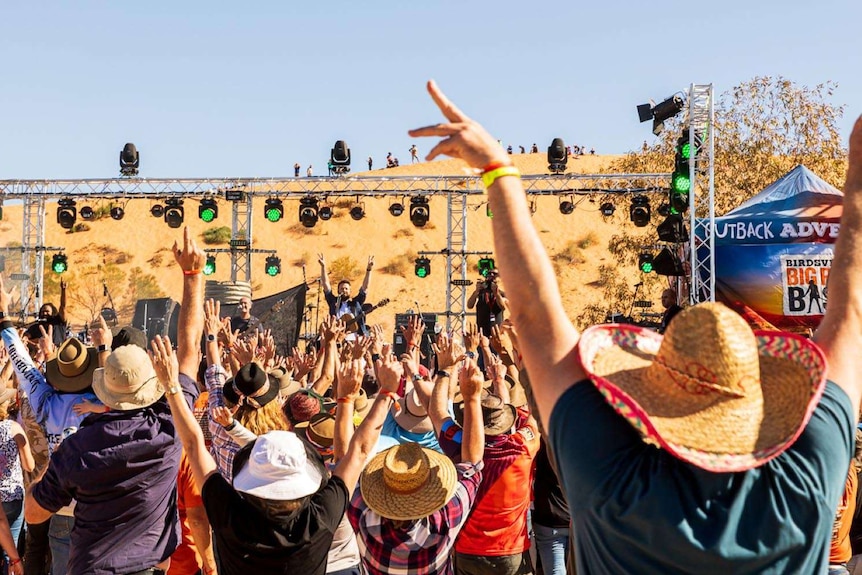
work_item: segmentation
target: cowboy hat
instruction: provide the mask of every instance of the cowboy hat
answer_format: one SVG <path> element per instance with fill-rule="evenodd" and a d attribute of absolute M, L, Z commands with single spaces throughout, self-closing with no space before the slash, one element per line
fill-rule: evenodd
<path fill-rule="evenodd" d="M 328 412 L 322 412 L 312 416 L 304 430 L 306 438 L 317 448 L 324 449 L 328 449 L 333 446 L 335 430 L 335 417 Z"/>
<path fill-rule="evenodd" d="M 354 403 L 354 425 L 358 427 L 370 411 L 372 404 L 367 395 L 364 389 L 360 388 L 358 395 Z"/>
<path fill-rule="evenodd" d="M 93 377 L 93 389 L 97 397 L 106 405 L 112 409 L 122 411 L 138 409 L 154 404 L 165 392 L 159 383 L 151 361 L 146 351 L 135 345 L 126 345 L 118 348 L 108 356 L 104 367 L 96 370 Z"/>
<path fill-rule="evenodd" d="M 98 357 L 95 348 L 86 346 L 75 338 L 69 338 L 61 344 L 55 356 L 46 362 L 46 379 L 54 388 L 61 392 L 72 393 L 79 393 L 93 384 L 94 373 L 98 367 Z"/>
<path fill-rule="evenodd" d="M 280 389 L 276 381 L 271 381 L 268 375 L 261 366 L 254 362 L 252 362 L 241 367 L 235 376 L 224 383 L 223 394 L 226 399 L 236 405 L 245 405 L 253 409 L 259 409 L 277 397 Z"/>
<path fill-rule="evenodd" d="M 517 413 L 515 407 L 510 404 L 504 403 L 500 397 L 492 393 L 483 393 L 481 397 L 481 407 L 483 418 L 484 428 L 486 436 L 498 436 L 510 432 L 514 426 L 517 418 Z M 453 405 L 453 413 L 457 422 L 463 426 L 464 406 L 463 402 Z"/>
<path fill-rule="evenodd" d="M 408 432 L 418 434 L 433 432 L 433 425 L 425 409 L 419 400 L 415 388 L 397 400 L 398 407 L 395 413 L 394 418 L 399 427 Z"/>
<path fill-rule="evenodd" d="M 315 493 L 323 483 L 324 477 L 323 467 L 318 458 L 311 456 L 302 441 L 292 432 L 277 430 L 259 436 L 254 442 L 243 448 L 237 454 L 235 459 L 233 485 L 236 490 L 267 500 L 295 500 Z"/>
<path fill-rule="evenodd" d="M 720 303 L 705 303 L 685 309 L 676 316 L 663 337 L 653 331 L 630 325 L 604 325 L 591 327 L 582 334 L 579 344 L 580 359 L 587 374 L 611 406 L 640 432 L 646 440 L 657 444 L 675 456 L 707 470 L 718 472 L 741 471 L 759 466 L 785 451 L 803 431 L 825 388 L 826 360 L 819 348 L 804 337 L 778 332 L 753 332 L 739 315 Z"/>
<path fill-rule="evenodd" d="M 367 465 L 360 478 L 360 490 L 365 503 L 380 516 L 394 520 L 414 520 L 426 517 L 442 508 L 453 496 L 457 482 L 456 468 L 452 461 L 444 455 L 413 442 L 392 447 L 376 455 Z"/>

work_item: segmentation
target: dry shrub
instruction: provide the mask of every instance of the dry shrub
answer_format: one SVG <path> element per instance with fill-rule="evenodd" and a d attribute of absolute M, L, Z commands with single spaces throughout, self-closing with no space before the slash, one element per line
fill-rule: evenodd
<path fill-rule="evenodd" d="M 344 279 L 350 280 L 353 278 L 358 276 L 360 269 L 358 262 L 349 256 L 344 256 L 336 259 L 328 266 L 329 270 L 330 278 L 336 282 L 339 282 Z"/>
<path fill-rule="evenodd" d="M 578 265 L 586 262 L 586 258 L 584 256 L 579 242 L 569 241 L 561 250 L 552 256 L 553 261 L 562 265 Z"/>
<path fill-rule="evenodd" d="M 284 230 L 288 233 L 302 236 L 315 235 L 321 235 L 321 229 L 317 226 L 310 228 L 305 226 L 301 223 L 298 222 Z"/>
<path fill-rule="evenodd" d="M 404 237 L 408 238 L 413 237 L 414 233 L 412 229 L 406 228 L 402 228 L 395 231 L 393 235 L 393 239 L 398 239 Z"/>
<path fill-rule="evenodd" d="M 204 244 L 211 245 L 228 244 L 231 238 L 231 227 L 223 226 L 206 229 L 202 234 L 202 239 Z"/>
<path fill-rule="evenodd" d="M 597 244 L 598 242 L 598 237 L 595 232 L 590 232 L 577 240 L 577 247 L 581 249 L 587 249 Z"/>
<path fill-rule="evenodd" d="M 410 251 L 409 252 L 402 254 L 396 256 L 392 259 L 384 266 L 380 268 L 381 273 L 402 277 L 406 277 L 410 272 L 413 269 L 417 256 L 416 252 Z"/>

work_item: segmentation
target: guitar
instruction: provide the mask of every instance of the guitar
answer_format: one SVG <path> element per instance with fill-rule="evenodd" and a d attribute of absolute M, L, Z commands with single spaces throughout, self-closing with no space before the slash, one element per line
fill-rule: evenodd
<path fill-rule="evenodd" d="M 349 313 L 347 313 L 338 318 L 345 323 L 346 332 L 351 333 L 356 333 L 358 326 L 358 318 Z M 367 316 L 375 310 L 390 304 L 390 298 L 384 298 L 367 310 L 363 309 L 362 316 Z"/>

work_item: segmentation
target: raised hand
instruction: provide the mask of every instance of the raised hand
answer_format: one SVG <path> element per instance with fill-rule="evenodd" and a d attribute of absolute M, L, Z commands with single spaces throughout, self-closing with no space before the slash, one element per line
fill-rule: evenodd
<path fill-rule="evenodd" d="M 169 337 L 156 335 L 151 342 L 151 347 L 150 356 L 157 378 L 164 389 L 168 389 L 178 382 L 179 367 L 177 358 L 172 348 Z"/>
<path fill-rule="evenodd" d="M 465 360 L 464 368 L 460 371 L 459 378 L 459 383 L 462 395 L 465 399 L 467 398 L 479 396 L 481 393 L 484 381 L 481 372 L 475 360 L 469 358 Z"/>
<path fill-rule="evenodd" d="M 454 338 L 450 338 L 448 334 L 442 332 L 437 336 L 437 341 L 432 347 L 437 357 L 438 370 L 448 371 L 457 363 L 464 358 L 464 349 Z"/>
<path fill-rule="evenodd" d="M 13 295 L 15 291 L 15 286 L 11 287 L 8 291 L 5 288 L 3 280 L 2 275 L 0 275 L 0 312 L 8 315 L 9 309 L 10 304 L 13 298 Z"/>
<path fill-rule="evenodd" d="M 173 251 L 175 259 L 184 272 L 199 272 L 203 267 L 205 260 L 205 254 L 197 245 L 191 235 L 190 229 L 187 225 L 184 230 L 183 244 L 181 248 L 175 240 L 173 247 Z"/>
<path fill-rule="evenodd" d="M 384 352 L 379 360 L 377 360 L 377 376 L 381 391 L 397 393 L 404 371 L 402 365 L 396 357 L 389 352 L 388 343 L 384 348 Z"/>
<path fill-rule="evenodd" d="M 224 324 L 220 316 L 220 302 L 212 299 L 207 299 L 204 303 L 204 330 L 206 334 L 216 336 L 222 331 Z"/>
<path fill-rule="evenodd" d="M 383 346 L 385 340 L 383 333 L 383 327 L 380 325 L 374 325 L 370 327 L 370 336 L 372 339 L 372 344 L 370 350 L 372 354 L 381 355 Z"/>
<path fill-rule="evenodd" d="M 337 398 L 346 398 L 355 400 L 359 395 L 365 371 L 365 361 L 362 359 L 353 359 L 340 364 L 336 373 L 337 379 Z"/>
<path fill-rule="evenodd" d="M 39 348 L 43 356 L 46 360 L 51 358 L 55 355 L 56 349 L 53 340 L 53 326 L 49 324 L 47 331 L 43 325 L 39 324 L 38 328 L 42 337 L 38 341 Z"/>
<path fill-rule="evenodd" d="M 492 163 L 512 164 L 507 153 L 485 129 L 462 112 L 447 98 L 432 79 L 427 85 L 427 90 L 448 122 L 431 125 L 408 131 L 410 137 L 440 137 L 445 138 L 433 147 L 425 157 L 429 162 L 438 156 L 443 155 L 461 159 L 474 169 L 482 169 Z"/>
<path fill-rule="evenodd" d="M 223 427 L 229 427 L 233 422 L 233 414 L 229 408 L 222 406 L 216 406 L 211 409 L 210 413 L 213 420 L 214 421 Z"/>
<path fill-rule="evenodd" d="M 478 350 L 480 338 L 479 340 L 480 333 L 475 323 L 469 322 L 465 325 L 464 335 L 464 343 L 467 352 L 475 353 Z"/>
<path fill-rule="evenodd" d="M 405 341 L 408 347 L 414 346 L 418 347 L 425 329 L 425 324 L 422 318 L 418 315 L 411 315 L 406 326 L 401 326 L 400 329 L 405 339 Z"/>
<path fill-rule="evenodd" d="M 91 342 L 94 347 L 98 347 L 103 344 L 106 348 L 110 348 L 113 339 L 113 335 L 104 318 L 100 313 L 97 322 L 91 324 L 90 334 Z"/>

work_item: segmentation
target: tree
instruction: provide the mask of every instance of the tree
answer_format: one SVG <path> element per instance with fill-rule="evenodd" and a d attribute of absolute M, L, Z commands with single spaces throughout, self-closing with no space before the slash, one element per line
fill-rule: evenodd
<path fill-rule="evenodd" d="M 105 293 L 106 287 L 112 297 L 116 296 L 115 305 L 122 305 L 122 298 L 121 291 L 126 274 L 117 264 L 104 264 L 106 265 L 87 266 L 80 269 L 68 279 L 69 286 L 68 299 L 80 310 L 86 312 L 87 323 L 92 323 L 100 313 L 102 308 L 110 306 L 109 301 Z"/>

